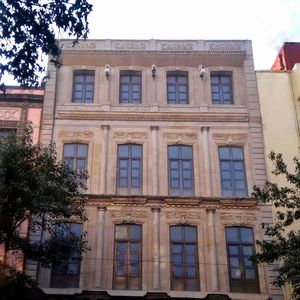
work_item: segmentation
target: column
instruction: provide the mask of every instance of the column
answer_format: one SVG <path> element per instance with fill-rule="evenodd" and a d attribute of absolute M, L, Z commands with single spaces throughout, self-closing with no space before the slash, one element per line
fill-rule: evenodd
<path fill-rule="evenodd" d="M 216 239 L 215 218 L 215 209 L 207 209 L 208 217 L 208 223 L 210 239 L 210 244 L 211 248 L 210 251 L 211 271 L 211 277 L 212 291 L 217 291 L 219 290 L 218 275 L 218 265 L 217 256 Z"/>
<path fill-rule="evenodd" d="M 212 176 L 211 172 L 209 144 L 209 137 L 208 135 L 209 127 L 201 127 L 202 137 L 201 141 L 202 141 L 203 150 L 204 154 L 204 172 L 206 180 L 205 179 L 206 191 L 205 196 L 212 196 L 212 181 L 211 176 Z"/>
<path fill-rule="evenodd" d="M 153 289 L 160 289 L 160 242 L 159 238 L 160 228 L 160 218 L 159 216 L 160 212 L 160 208 L 152 208 L 153 216 Z"/>
<path fill-rule="evenodd" d="M 100 194 L 106 194 L 107 190 L 107 164 L 108 156 L 107 158 L 108 146 L 108 135 L 110 126 L 108 125 L 102 125 L 101 127 L 103 131 L 102 151 L 101 156 L 101 160 L 100 179 Z"/>
<path fill-rule="evenodd" d="M 150 126 L 151 133 L 152 155 L 152 179 L 153 177 L 152 194 L 154 195 L 159 195 L 159 181 L 158 162 L 158 131 L 159 127 L 157 126 Z"/>
<path fill-rule="evenodd" d="M 102 288 L 102 283 L 101 285 L 102 278 L 102 274 L 104 274 L 105 273 L 103 269 L 103 263 L 104 243 L 104 234 L 105 218 L 105 214 L 106 208 L 104 207 L 98 207 L 97 222 L 97 231 L 96 229 L 97 235 L 97 239 L 96 260 L 96 265 L 95 284 L 95 288 Z"/>

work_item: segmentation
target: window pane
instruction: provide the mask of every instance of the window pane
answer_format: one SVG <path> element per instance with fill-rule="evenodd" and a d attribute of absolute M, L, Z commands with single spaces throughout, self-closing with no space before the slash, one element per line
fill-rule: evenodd
<path fill-rule="evenodd" d="M 183 240 L 182 231 L 181 226 L 175 226 L 170 228 L 170 233 L 171 241 L 178 241 Z"/>
<path fill-rule="evenodd" d="M 246 279 L 255 279 L 256 275 L 255 277 L 255 270 L 251 268 L 252 269 L 247 269 L 249 268 L 245 269 L 245 275 Z"/>
<path fill-rule="evenodd" d="M 132 157 L 141 157 L 141 146 L 139 145 L 133 145 L 131 148 Z"/>
<path fill-rule="evenodd" d="M 219 158 L 222 159 L 228 159 L 230 158 L 229 151 L 230 148 L 224 147 L 220 147 L 219 150 Z"/>
<path fill-rule="evenodd" d="M 233 267 L 239 267 L 239 261 L 238 257 L 230 257 L 230 266 Z"/>
<path fill-rule="evenodd" d="M 65 144 L 64 147 L 64 154 L 62 154 L 66 157 L 71 157 L 75 155 L 75 145 L 73 144 Z"/>
<path fill-rule="evenodd" d="M 115 228 L 115 235 L 116 239 L 122 239 L 127 238 L 127 225 L 116 225 Z M 125 244 L 118 244 L 118 247 L 121 247 L 121 249 L 123 249 L 124 245 Z"/>
<path fill-rule="evenodd" d="M 235 255 L 238 255 L 238 247 L 236 246 L 229 246 L 229 255 L 233 255 L 231 256 Z"/>
<path fill-rule="evenodd" d="M 182 158 L 187 159 L 191 159 L 192 157 L 192 147 L 188 146 L 182 146 L 181 149 L 181 154 Z"/>
<path fill-rule="evenodd" d="M 119 145 L 118 148 L 118 154 L 119 156 L 128 157 L 129 155 L 129 149 L 128 145 Z"/>
<path fill-rule="evenodd" d="M 169 158 L 178 158 L 179 156 L 178 151 L 178 147 L 176 146 L 169 146 L 168 149 L 168 154 Z"/>
<path fill-rule="evenodd" d="M 78 144 L 77 147 L 77 156 L 86 157 L 87 155 L 87 145 L 82 144 Z"/>
<path fill-rule="evenodd" d="M 243 152 L 242 148 L 238 148 L 234 147 L 230 149 L 232 149 L 232 155 L 233 159 L 239 160 L 243 160 Z"/>
<path fill-rule="evenodd" d="M 185 240 L 189 242 L 195 242 L 196 240 L 196 228 L 194 227 L 187 227 L 189 226 L 185 227 Z"/>
<path fill-rule="evenodd" d="M 250 228 L 241 228 L 241 241 L 246 242 L 253 243 L 253 236 L 252 229 Z"/>
<path fill-rule="evenodd" d="M 226 228 L 226 239 L 227 241 L 231 241 L 238 242 L 239 241 L 238 228 L 231 227 L 233 228 Z"/>
<path fill-rule="evenodd" d="M 239 268 L 230 268 L 231 273 L 231 277 L 235 279 L 239 279 L 241 276 L 241 272 Z"/>

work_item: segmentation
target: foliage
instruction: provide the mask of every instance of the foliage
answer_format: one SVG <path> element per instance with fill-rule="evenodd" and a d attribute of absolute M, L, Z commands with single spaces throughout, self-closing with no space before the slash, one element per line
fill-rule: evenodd
<path fill-rule="evenodd" d="M 41 54 L 50 55 L 54 63 L 59 67 L 60 63 L 59 57 L 60 49 L 56 40 L 55 31 L 60 32 L 64 32 L 70 37 L 75 37 L 75 44 L 79 38 L 86 38 L 89 30 L 87 18 L 92 9 L 92 5 L 88 3 L 88 0 L 2 0 L 0 3 L 0 33 L 1 37 L 0 68 L 0 79 L 3 74 L 8 73 L 12 75 L 21 85 L 33 85 L 37 83 L 40 72 L 44 71 L 45 67 L 41 59 Z"/>
<path fill-rule="evenodd" d="M 63 238 L 56 229 L 71 220 L 84 221 L 84 207 L 86 200 L 80 187 L 82 180 L 78 180 L 78 174 L 72 171 L 62 162 L 57 162 L 55 149 L 53 145 L 48 146 L 34 145 L 31 139 L 31 128 L 27 127 L 24 134 L 20 137 L 11 134 L 8 139 L 0 141 L 0 243 L 4 243 L 6 252 L 10 250 L 21 250 L 27 258 L 40 262 L 44 267 L 49 267 L 51 263 L 59 263 L 75 252 L 80 253 L 87 250 L 85 235 L 77 236 L 73 235 L 68 238 Z M 20 224 L 28 222 L 32 231 L 46 232 L 50 233 L 51 238 L 40 241 L 30 241 L 27 237 L 20 234 Z M 81 179 L 86 180 L 87 174 L 81 174 Z"/>
<path fill-rule="evenodd" d="M 260 247 L 260 252 L 254 256 L 257 263 L 271 263 L 275 261 L 280 261 L 280 266 L 278 269 L 278 275 L 274 282 L 275 286 L 282 286 L 286 283 L 290 284 L 293 288 L 293 299 L 300 300 L 300 232 L 299 228 L 300 224 L 300 162 L 298 158 L 294 158 L 295 168 L 295 173 L 289 172 L 281 154 L 276 154 L 272 151 L 269 155 L 270 160 L 274 163 L 275 168 L 273 172 L 276 176 L 284 176 L 287 182 L 287 186 L 281 187 L 274 183 L 268 182 L 262 187 L 255 187 L 253 195 L 255 198 L 264 203 L 271 202 L 277 210 L 276 211 L 274 224 L 266 226 L 265 233 L 269 239 L 257 242 Z"/>
<path fill-rule="evenodd" d="M 46 298 L 43 292 L 38 287 L 37 283 L 29 277 L 15 270 L 14 268 L 4 264 L 0 262 L 0 294 L 2 300 L 18 299 L 29 300 L 42 300 Z"/>

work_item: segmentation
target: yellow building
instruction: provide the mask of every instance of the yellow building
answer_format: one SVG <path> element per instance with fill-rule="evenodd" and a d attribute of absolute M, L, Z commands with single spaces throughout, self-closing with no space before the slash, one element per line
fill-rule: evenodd
<path fill-rule="evenodd" d="M 293 172 L 295 167 L 293 159 L 295 156 L 299 157 L 300 137 L 299 125 L 300 119 L 300 63 L 294 65 L 293 70 L 276 70 L 256 71 L 261 111 L 263 128 L 268 180 L 283 186 L 287 185 L 285 178 L 272 174 L 274 167 L 272 163 L 266 156 L 271 152 L 282 153 L 284 160 L 288 167 L 289 171 Z M 290 289 L 286 287 L 285 292 L 285 299 L 289 299 Z"/>
<path fill-rule="evenodd" d="M 76 294 L 78 299 L 221 299 L 247 299 L 251 300 L 282 299 L 282 291 L 272 286 L 272 266 L 255 266 L 247 259 L 256 249 L 255 240 L 263 238 L 261 223 L 269 223 L 272 219 L 271 206 L 256 203 L 251 197 L 252 186 L 265 184 L 266 176 L 260 109 L 250 41 L 209 41 L 199 40 L 177 41 L 155 40 L 90 40 L 79 43 L 74 49 L 71 41 L 62 41 L 62 56 L 63 66 L 57 70 L 49 64 L 49 78 L 46 85 L 41 138 L 42 143 L 56 142 L 59 157 L 70 162 L 75 169 L 86 169 L 90 177 L 86 184 L 89 200 L 86 209 L 87 222 L 83 224 L 69 223 L 68 232 L 86 231 L 91 250 L 84 256 L 80 265 L 69 263 L 69 274 L 46 269 L 27 261 L 27 273 L 37 277 L 45 292 L 53 295 L 53 299 L 62 295 L 67 299 Z"/>

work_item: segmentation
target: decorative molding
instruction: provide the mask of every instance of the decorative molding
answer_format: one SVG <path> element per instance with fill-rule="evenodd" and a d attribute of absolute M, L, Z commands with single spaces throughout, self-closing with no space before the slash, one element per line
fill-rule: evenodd
<path fill-rule="evenodd" d="M 248 135 L 246 134 L 236 134 L 218 133 L 214 133 L 213 135 L 213 139 L 216 140 L 221 141 L 229 145 L 233 144 L 237 142 L 246 142 L 248 139 Z"/>
<path fill-rule="evenodd" d="M 113 136 L 114 138 L 125 139 L 133 140 L 138 139 L 147 139 L 147 133 L 143 132 L 114 132 Z"/>
<path fill-rule="evenodd" d="M 194 47 L 192 47 L 196 44 L 189 42 L 164 42 L 160 44 L 162 52 L 163 51 L 167 51 L 165 50 L 171 51 L 169 50 L 176 51 L 192 51 Z"/>
<path fill-rule="evenodd" d="M 172 140 L 176 140 L 180 142 L 180 141 L 185 140 L 197 140 L 197 133 L 185 132 L 178 133 L 172 132 L 166 132 L 168 133 L 163 133 L 163 138 L 165 139 Z"/>
<path fill-rule="evenodd" d="M 226 225 L 230 225 L 239 226 L 253 224 L 253 225 L 257 223 L 257 216 L 254 214 L 247 213 L 243 212 L 242 214 L 233 214 L 232 212 L 228 213 L 223 212 L 219 214 L 219 218 L 222 223 Z"/>
<path fill-rule="evenodd" d="M 92 50 L 96 49 L 96 42 L 84 41 L 86 42 L 80 42 L 74 45 L 73 42 L 65 43 L 63 45 L 63 51 L 64 49 L 81 50 L 92 49 Z"/>
<path fill-rule="evenodd" d="M 123 223 L 132 223 L 136 222 L 137 219 L 144 219 L 148 218 L 148 214 L 146 211 L 138 210 L 129 210 L 121 209 L 123 210 L 119 210 L 111 211 L 111 217 L 114 218 L 122 220 Z"/>
<path fill-rule="evenodd" d="M 75 139 L 84 138 L 93 138 L 94 134 L 92 131 L 66 131 L 62 130 L 59 134 L 59 137 L 62 138 L 71 138 Z"/>
<path fill-rule="evenodd" d="M 78 120 L 90 120 L 113 121 L 163 121 L 186 122 L 226 122 L 249 122 L 249 119 L 247 113 L 182 113 L 184 112 L 176 113 L 160 113 L 154 112 L 140 113 L 133 112 L 129 113 L 123 112 L 116 112 L 112 113 L 108 112 L 101 112 L 79 111 L 58 111 L 58 115 L 57 119 Z"/>
<path fill-rule="evenodd" d="M 241 51 L 241 45 L 240 43 L 228 42 L 224 43 L 216 42 L 209 42 L 208 45 L 209 50 L 216 51 Z"/>
<path fill-rule="evenodd" d="M 166 219 L 173 220 L 178 224 L 189 224 L 194 223 L 200 220 L 201 220 L 201 215 L 200 213 L 192 212 L 185 212 L 175 211 L 173 212 L 166 212 Z"/>
<path fill-rule="evenodd" d="M 21 107 L 20 109 L 16 108 L 1 108 L 0 111 L 0 120 L 13 121 L 19 121 L 21 117 Z"/>
<path fill-rule="evenodd" d="M 112 44 L 112 49 L 119 50 L 146 50 L 147 48 L 148 43 L 147 42 L 143 42 L 125 41 L 119 41 L 117 42 L 113 41 Z"/>

